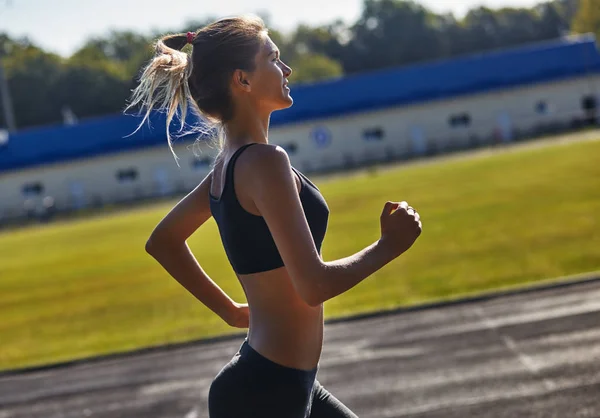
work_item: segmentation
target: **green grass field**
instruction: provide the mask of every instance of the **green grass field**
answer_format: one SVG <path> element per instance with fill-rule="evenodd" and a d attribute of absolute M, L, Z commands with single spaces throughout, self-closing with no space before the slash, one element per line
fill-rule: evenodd
<path fill-rule="evenodd" d="M 378 239 L 380 211 L 385 200 L 406 200 L 419 211 L 423 221 L 423 234 L 411 250 L 356 287 L 326 303 L 326 318 L 420 303 L 600 269 L 600 141 L 550 142 L 543 146 L 524 147 L 355 174 L 344 177 L 315 179 L 331 208 L 329 230 L 322 249 L 325 261 L 350 255 Z M 228 333 L 238 333 L 193 298 L 144 252 L 144 243 L 153 228 L 175 201 L 89 219 L 57 223 L 7 232 L 0 235 L 0 370 L 45 364 Z M 191 238 L 190 245 L 207 273 L 236 300 L 244 302 L 243 291 L 227 262 L 213 219 Z"/>

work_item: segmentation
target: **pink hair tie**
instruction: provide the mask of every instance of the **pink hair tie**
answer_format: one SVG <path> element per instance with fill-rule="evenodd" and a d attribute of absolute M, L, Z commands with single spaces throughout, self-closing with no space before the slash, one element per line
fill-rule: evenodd
<path fill-rule="evenodd" d="M 187 41 L 190 45 L 193 42 L 195 35 L 193 32 L 187 32 Z"/>

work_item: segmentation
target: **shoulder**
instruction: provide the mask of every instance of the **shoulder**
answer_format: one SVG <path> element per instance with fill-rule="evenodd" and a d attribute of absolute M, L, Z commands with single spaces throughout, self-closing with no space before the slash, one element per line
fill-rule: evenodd
<path fill-rule="evenodd" d="M 249 195 L 255 197 L 267 194 L 280 194 L 286 192 L 287 189 L 296 191 L 300 189 L 299 181 L 296 181 L 288 154 L 282 147 L 272 144 L 256 144 L 245 150 L 240 156 L 236 165 L 236 176 L 242 189 L 248 190 Z"/>
<path fill-rule="evenodd" d="M 265 144 L 257 143 L 250 147 L 241 155 L 245 155 L 247 160 L 255 163 L 258 162 L 266 164 L 280 164 L 283 162 L 289 162 L 289 157 L 286 151 L 281 146 L 274 144 Z"/>
<path fill-rule="evenodd" d="M 272 144 L 256 144 L 245 150 L 239 158 L 237 163 L 243 171 L 254 177 L 261 177 L 287 173 L 291 170 L 291 165 L 289 157 L 286 151 L 280 146 Z"/>

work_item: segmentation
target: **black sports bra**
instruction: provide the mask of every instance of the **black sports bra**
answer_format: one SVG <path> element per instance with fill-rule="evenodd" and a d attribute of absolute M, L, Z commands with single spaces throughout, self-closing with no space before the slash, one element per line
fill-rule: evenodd
<path fill-rule="evenodd" d="M 237 159 L 244 149 L 255 143 L 241 146 L 230 159 L 227 165 L 222 196 L 217 199 L 210 193 L 210 207 L 212 215 L 216 221 L 227 256 L 235 272 L 239 274 L 251 274 L 275 269 L 285 265 L 263 217 L 252 214 L 245 210 L 240 204 L 236 196 L 234 188 L 234 167 Z M 318 188 L 304 175 L 293 167 L 293 171 L 298 175 L 301 181 L 301 187 L 299 195 L 304 211 L 316 248 L 320 253 L 327 226 L 329 214 L 329 209 Z"/>

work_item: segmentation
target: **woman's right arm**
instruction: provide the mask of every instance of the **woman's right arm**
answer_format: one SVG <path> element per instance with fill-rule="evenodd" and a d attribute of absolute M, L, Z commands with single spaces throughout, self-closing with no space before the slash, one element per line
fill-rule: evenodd
<path fill-rule="evenodd" d="M 406 202 L 399 203 L 387 202 L 380 217 L 382 235 L 380 239 L 358 252 L 346 258 L 325 262 L 321 258 L 315 246 L 295 185 L 295 181 L 288 155 L 282 148 L 270 145 L 248 148 L 248 169 L 244 176 L 244 183 L 257 208 L 267 224 L 296 289 L 305 302 L 312 306 L 316 306 L 350 289 L 410 248 L 421 232 L 421 225 L 418 214 L 408 209 Z"/>

